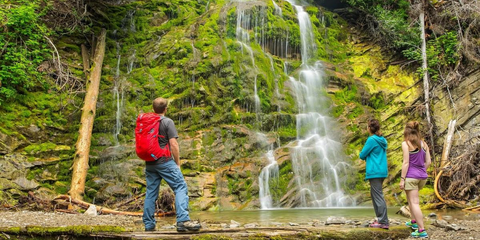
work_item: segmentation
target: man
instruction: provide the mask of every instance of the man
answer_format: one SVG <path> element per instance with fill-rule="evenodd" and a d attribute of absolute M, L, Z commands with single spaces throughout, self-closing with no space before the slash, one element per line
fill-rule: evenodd
<path fill-rule="evenodd" d="M 168 101 L 162 98 L 158 98 L 153 101 L 153 108 L 155 113 L 161 116 L 161 120 L 159 130 L 159 134 L 166 138 L 158 137 L 159 146 L 163 148 L 168 144 L 171 152 L 173 156 L 165 157 L 161 157 L 154 161 L 146 162 L 146 168 L 145 172 L 146 176 L 147 188 L 144 207 L 143 221 L 145 225 L 145 231 L 154 231 L 156 223 L 154 215 L 155 211 L 155 203 L 159 194 L 159 186 L 163 178 L 175 193 L 175 203 L 177 223 L 176 226 L 178 232 L 197 231 L 201 228 L 200 224 L 194 222 L 190 220 L 188 209 L 189 201 L 187 187 L 186 183 L 180 169 L 179 150 L 179 146 L 177 140 L 178 134 L 173 121 L 165 116 L 167 109 Z"/>

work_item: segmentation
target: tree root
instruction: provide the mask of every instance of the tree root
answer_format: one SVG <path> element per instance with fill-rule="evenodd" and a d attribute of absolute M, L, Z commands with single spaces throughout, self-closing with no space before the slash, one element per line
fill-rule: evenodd
<path fill-rule="evenodd" d="M 478 186 L 480 186 L 480 142 L 473 142 L 472 144 L 465 147 L 467 149 L 462 149 L 463 154 L 453 159 L 449 162 L 445 164 L 435 178 L 434 185 L 434 190 L 436 197 L 442 202 L 438 206 L 458 208 L 465 208 L 468 202 L 476 202 L 480 193 Z M 467 208 L 466 211 L 480 212 L 480 206 Z"/>

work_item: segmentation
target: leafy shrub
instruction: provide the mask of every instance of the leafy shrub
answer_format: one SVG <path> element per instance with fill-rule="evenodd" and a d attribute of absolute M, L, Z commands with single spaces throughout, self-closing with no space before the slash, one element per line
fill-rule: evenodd
<path fill-rule="evenodd" d="M 457 39 L 457 33 L 453 31 L 444 34 L 438 37 L 427 42 L 427 47 L 426 51 L 427 57 L 427 66 L 428 72 L 432 80 L 436 80 L 439 78 L 440 70 L 444 69 L 450 65 L 455 64 L 458 60 L 458 50 L 457 46 L 459 43 Z M 406 57 L 413 60 L 422 61 L 421 50 L 422 49 L 417 48 L 413 49 L 410 49 L 403 52 Z M 418 71 L 420 74 L 423 70 L 419 67 Z"/>
<path fill-rule="evenodd" d="M 4 9 L 0 8 L 0 15 L 2 32 L 0 34 L 0 105 L 7 99 L 14 98 L 20 93 L 30 90 L 36 86 L 45 86 L 45 82 L 42 77 L 42 74 L 37 71 L 38 65 L 43 62 L 50 52 L 47 45 L 45 37 L 47 33 L 47 29 L 43 23 L 39 20 L 42 13 L 37 13 L 38 5 L 35 1 L 18 1 L 19 5 L 10 5 L 10 9 Z"/>

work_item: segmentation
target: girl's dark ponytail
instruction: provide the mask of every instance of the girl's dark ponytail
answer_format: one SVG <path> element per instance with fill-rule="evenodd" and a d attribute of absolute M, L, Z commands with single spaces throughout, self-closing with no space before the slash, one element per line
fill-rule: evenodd
<path fill-rule="evenodd" d="M 376 119 L 371 119 L 368 121 L 368 125 L 370 133 L 374 134 L 378 136 L 382 136 L 382 134 L 380 130 L 380 124 L 378 120 Z"/>

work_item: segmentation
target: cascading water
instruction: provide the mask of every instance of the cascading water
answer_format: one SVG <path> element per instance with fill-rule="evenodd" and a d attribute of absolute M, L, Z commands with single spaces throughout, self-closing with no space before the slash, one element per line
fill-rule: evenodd
<path fill-rule="evenodd" d="M 116 123 L 115 121 L 114 134 L 115 146 L 119 145 L 118 135 L 120 134 L 122 124 L 121 121 L 121 117 L 123 106 L 124 100 L 123 102 L 124 96 L 122 95 L 124 95 L 121 87 L 122 83 L 120 77 L 120 68 L 121 56 L 120 51 L 121 47 L 119 42 L 116 42 L 117 54 L 117 63 L 115 71 L 114 80 L 113 96 L 115 100 L 115 104 L 116 110 L 115 115 Z M 114 32 L 114 35 L 116 35 L 116 32 Z"/>
<path fill-rule="evenodd" d="M 337 140 L 334 119 L 328 116 L 328 98 L 325 93 L 324 88 L 322 67 L 319 62 L 311 64 L 316 47 L 311 24 L 308 13 L 304 11 L 303 7 L 295 4 L 292 0 L 287 0 L 296 10 L 300 29 L 302 65 L 297 78 L 289 77 L 296 96 L 299 113 L 296 118 L 297 126 L 297 145 L 293 147 L 292 158 L 292 164 L 298 189 L 297 197 L 299 202 L 299 207 L 339 207 L 356 205 L 351 197 L 345 195 L 342 189 L 342 183 L 339 177 L 339 172 L 345 172 L 348 165 L 343 159 L 342 144 Z"/>
<path fill-rule="evenodd" d="M 128 59 L 127 74 L 130 74 L 134 67 L 134 63 L 136 59 L 136 51 L 135 49 L 131 55 L 130 55 Z"/>
<path fill-rule="evenodd" d="M 270 179 L 278 180 L 279 170 L 279 166 L 274 157 L 273 150 L 269 150 L 266 155 L 268 161 L 268 165 L 263 168 L 259 176 L 259 190 L 261 209 L 268 209 L 273 208 L 273 200 L 270 191 Z"/>
<path fill-rule="evenodd" d="M 250 45 L 250 35 L 248 31 L 250 27 L 252 16 L 244 10 L 237 10 L 237 16 L 236 37 L 238 42 L 242 48 L 242 54 L 246 50 L 249 54 L 254 71 L 255 76 L 254 79 L 254 109 L 258 119 L 259 112 L 261 112 L 260 105 L 260 99 L 258 95 L 257 88 L 257 71 L 253 51 Z"/>
<path fill-rule="evenodd" d="M 275 14 L 279 15 L 277 16 L 282 16 L 282 10 L 274 0 L 272 0 L 272 2 L 274 6 L 275 10 Z"/>
<path fill-rule="evenodd" d="M 118 137 L 121 131 L 122 125 L 121 118 L 125 107 L 124 88 L 125 77 L 120 76 L 121 58 L 121 51 L 122 47 L 119 41 L 116 39 L 116 46 L 117 62 L 115 70 L 114 78 L 113 97 L 115 100 L 115 105 L 116 109 L 115 116 L 115 125 L 113 131 L 115 146 L 119 146 L 119 141 Z M 135 11 L 128 11 L 126 16 L 122 21 L 122 28 L 121 30 L 124 34 L 129 32 L 132 33 L 136 32 L 135 21 L 134 17 Z M 126 67 L 127 75 L 131 73 L 134 67 L 134 63 L 136 59 L 136 50 L 133 50 L 127 59 L 128 62 Z M 115 29 L 114 34 L 115 40 L 117 37 L 118 31 Z"/>

